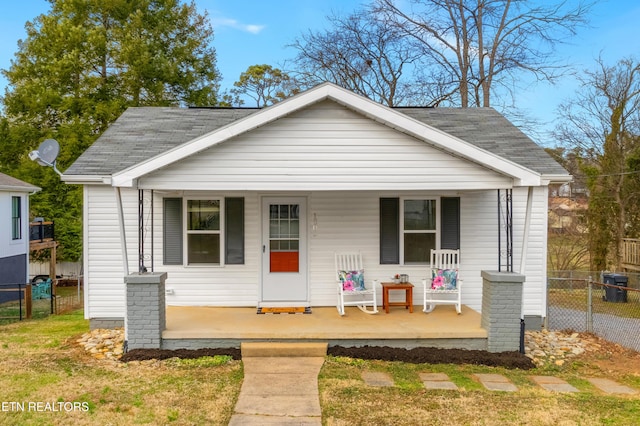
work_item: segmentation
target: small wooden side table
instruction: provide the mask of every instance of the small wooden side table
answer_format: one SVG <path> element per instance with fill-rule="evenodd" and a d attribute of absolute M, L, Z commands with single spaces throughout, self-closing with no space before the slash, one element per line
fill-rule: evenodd
<path fill-rule="evenodd" d="M 388 315 L 390 306 L 403 306 L 407 309 L 409 309 L 410 313 L 413 313 L 413 291 L 414 285 L 410 283 L 400 283 L 385 282 L 381 283 L 383 291 L 383 307 Z M 389 302 L 389 290 L 405 290 L 405 302 Z"/>

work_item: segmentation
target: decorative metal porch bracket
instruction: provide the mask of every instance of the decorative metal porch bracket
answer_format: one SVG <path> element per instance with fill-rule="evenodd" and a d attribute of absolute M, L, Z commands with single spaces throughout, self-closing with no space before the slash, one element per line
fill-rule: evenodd
<path fill-rule="evenodd" d="M 512 189 L 507 189 L 503 190 L 498 190 L 498 228 L 499 233 L 498 238 L 498 271 L 505 272 L 513 272 L 513 208 Z"/>
<path fill-rule="evenodd" d="M 153 197 L 154 195 L 153 190 L 149 191 L 146 199 L 144 190 L 138 190 L 138 256 L 139 272 L 141 273 L 150 271 L 152 273 L 154 269 L 153 256 Z M 147 254 L 145 251 L 145 243 L 147 236 L 149 236 L 151 248 Z M 145 218 L 145 204 L 147 207 L 147 215 Z M 149 268 L 145 266 L 149 264 Z"/>

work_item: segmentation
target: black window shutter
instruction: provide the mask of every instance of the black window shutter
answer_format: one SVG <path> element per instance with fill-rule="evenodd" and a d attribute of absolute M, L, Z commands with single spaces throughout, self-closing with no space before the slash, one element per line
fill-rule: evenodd
<path fill-rule="evenodd" d="M 399 198 L 380 198 L 380 264 L 399 264 Z"/>
<path fill-rule="evenodd" d="M 163 211 L 163 263 L 166 265 L 181 265 L 183 262 L 182 256 L 183 250 L 183 232 L 182 209 L 182 198 L 164 198 Z"/>
<path fill-rule="evenodd" d="M 225 198 L 225 264 L 244 264 L 244 198 Z"/>
<path fill-rule="evenodd" d="M 443 197 L 441 200 L 441 249 L 460 249 L 460 197 Z"/>

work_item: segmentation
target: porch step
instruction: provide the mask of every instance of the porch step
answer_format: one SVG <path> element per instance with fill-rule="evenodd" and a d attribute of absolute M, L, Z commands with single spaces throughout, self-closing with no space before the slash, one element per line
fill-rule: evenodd
<path fill-rule="evenodd" d="M 248 357 L 325 357 L 327 353 L 328 343 L 288 342 L 241 342 L 241 355 L 243 358 Z"/>

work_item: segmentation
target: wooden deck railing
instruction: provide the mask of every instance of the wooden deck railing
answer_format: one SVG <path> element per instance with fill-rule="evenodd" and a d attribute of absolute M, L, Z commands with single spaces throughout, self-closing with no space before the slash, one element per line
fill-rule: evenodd
<path fill-rule="evenodd" d="M 54 230 L 54 222 L 30 222 L 30 242 L 39 242 L 52 241 L 55 239 Z"/>
<path fill-rule="evenodd" d="M 628 238 L 623 240 L 623 267 L 628 270 L 636 271 L 640 271 L 640 239 L 632 239 Z"/>

